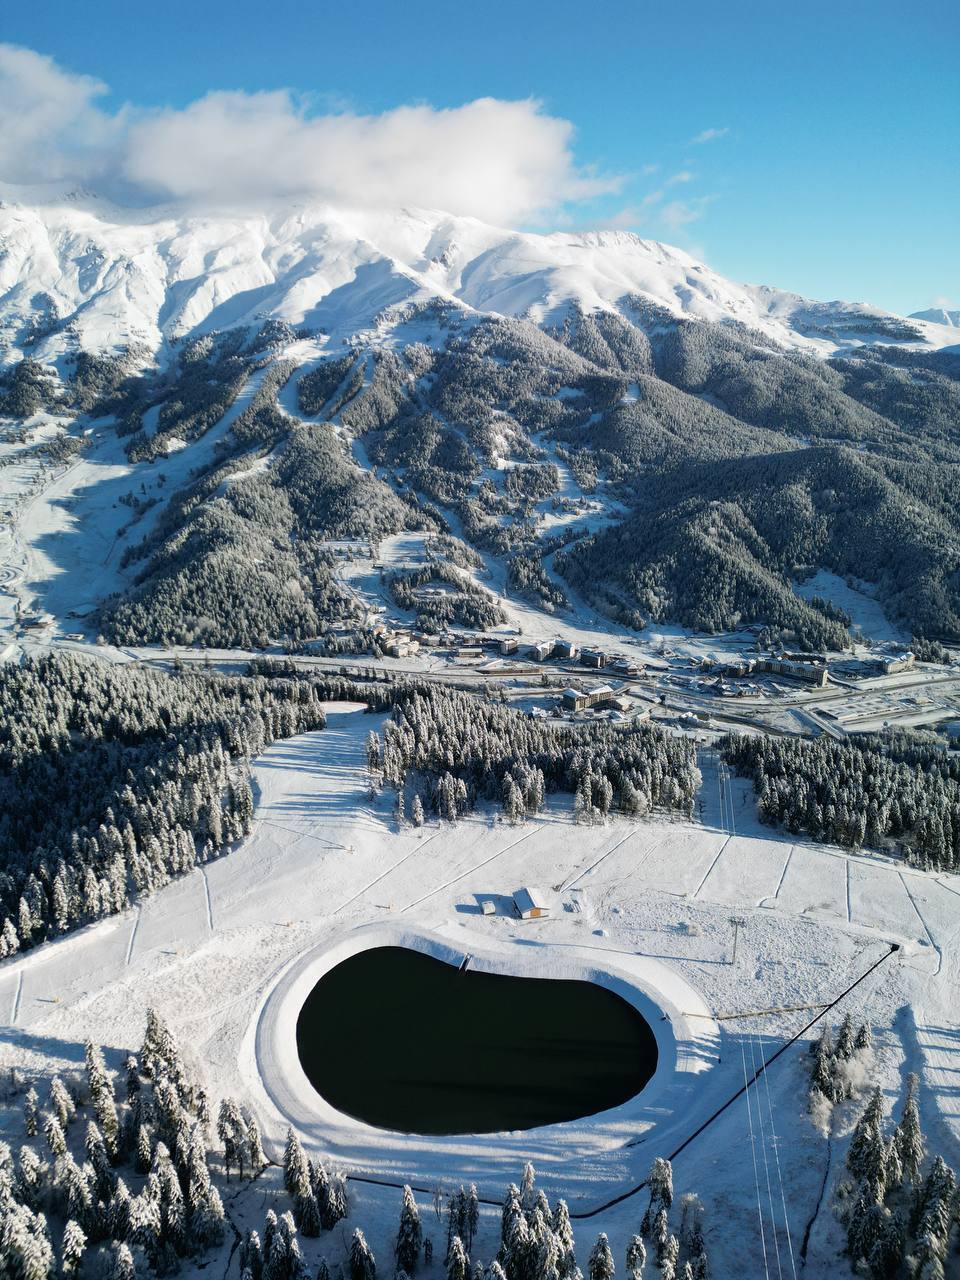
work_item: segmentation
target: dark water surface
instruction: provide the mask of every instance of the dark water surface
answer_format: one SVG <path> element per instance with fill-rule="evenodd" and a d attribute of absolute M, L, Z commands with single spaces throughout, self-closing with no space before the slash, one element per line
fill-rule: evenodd
<path fill-rule="evenodd" d="M 458 970 L 454 966 L 405 947 L 381 947 L 362 951 L 339 964 L 320 979 L 303 1006 L 296 1026 L 299 1062 L 316 1090 L 335 1108 L 375 1126 L 422 1134 L 478 1133 L 527 1128 L 591 1115 L 629 1100 L 649 1081 L 657 1064 L 657 1045 L 651 1028 L 633 1006 L 606 988 L 584 981 L 527 978 Z"/>

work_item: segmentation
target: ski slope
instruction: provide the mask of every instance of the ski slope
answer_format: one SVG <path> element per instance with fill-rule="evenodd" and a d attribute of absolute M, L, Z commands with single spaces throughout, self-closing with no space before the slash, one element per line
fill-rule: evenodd
<path fill-rule="evenodd" d="M 876 1073 L 892 1104 L 899 1097 L 906 1070 L 919 1070 L 925 1125 L 949 1160 L 960 1154 L 960 1107 L 954 1083 L 960 1064 L 958 878 L 933 877 L 892 862 L 784 839 L 757 824 L 740 785 L 704 764 L 704 823 L 653 819 L 574 827 L 564 799 L 518 828 L 483 810 L 457 824 L 396 831 L 389 796 L 370 797 L 364 766 L 366 734 L 379 722 L 353 704 L 334 704 L 326 730 L 277 743 L 254 764 L 257 801 L 253 832 L 234 852 L 143 900 L 135 909 L 0 966 L 3 1060 L 26 1070 L 78 1062 L 87 1035 L 108 1045 L 113 1066 L 138 1039 L 145 1005 L 159 1007 L 217 1099 L 228 1094 L 255 1110 L 274 1158 L 293 1119 L 312 1151 L 331 1156 L 353 1174 L 433 1185 L 474 1180 L 494 1200 L 530 1155 L 549 1194 L 567 1196 L 573 1213 L 583 1213 L 643 1178 L 654 1155 L 673 1148 L 742 1084 L 746 1064 L 770 1055 L 897 941 L 902 948 L 838 1008 L 879 1028 Z M 523 1133 L 429 1140 L 372 1130 L 304 1096 L 289 1032 L 291 973 L 382 938 L 401 939 L 503 971 L 612 976 L 659 1006 L 699 1053 L 693 1094 L 668 1088 L 594 1119 Z M 741 1099 L 676 1159 L 677 1192 L 693 1188 L 714 1206 L 708 1240 L 714 1269 L 757 1274 L 757 1206 L 740 1164 L 748 1117 Z M 793 1225 L 798 1231 L 815 1211 L 827 1152 L 805 1111 L 807 1054 L 796 1045 L 770 1069 L 770 1098 Z M 350 1221 L 361 1224 L 379 1256 L 389 1257 L 399 1192 L 354 1182 Z M 557 907 L 550 919 L 520 923 L 503 909 L 491 918 L 478 913 L 480 895 L 505 905 L 519 884 L 553 885 Z M 596 1231 L 606 1230 L 619 1257 L 643 1208 L 630 1198 L 577 1230 L 582 1267 Z M 811 1229 L 807 1274 L 834 1276 L 837 1224 L 824 1212 Z M 485 1218 L 476 1256 L 490 1257 L 499 1217 L 492 1208 Z M 263 1194 L 251 1192 L 235 1209 L 262 1223 Z M 730 962 L 732 913 L 744 915 L 736 966 Z"/>

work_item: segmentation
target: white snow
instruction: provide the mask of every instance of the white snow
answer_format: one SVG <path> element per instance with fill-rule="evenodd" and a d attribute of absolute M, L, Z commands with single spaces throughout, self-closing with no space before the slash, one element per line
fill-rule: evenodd
<path fill-rule="evenodd" d="M 882 607 L 875 598 L 871 584 L 850 582 L 827 570 L 819 570 L 805 582 L 791 584 L 797 595 L 806 600 L 818 596 L 842 608 L 852 620 L 854 626 L 860 628 L 862 634 L 878 642 L 905 643 L 909 638 L 903 630 L 888 619 Z"/>
<path fill-rule="evenodd" d="M 179 336 L 276 319 L 326 333 L 330 349 L 362 333 L 369 337 L 403 320 L 405 303 L 439 298 L 465 310 L 555 322 L 571 307 L 616 310 L 637 319 L 637 300 L 666 310 L 672 317 L 739 321 L 786 345 L 826 352 L 871 339 L 870 320 L 888 321 L 886 314 L 859 304 L 809 302 L 782 291 L 732 283 L 681 250 L 622 231 L 538 234 L 513 232 L 431 210 L 361 212 L 293 202 L 260 213 L 200 215 L 164 208 L 129 210 L 79 196 L 68 202 L 26 205 L 9 198 L 0 204 L 0 235 L 5 251 L 0 266 L 0 326 L 12 338 L 8 359 L 14 358 L 39 303 L 56 317 L 56 327 L 34 347 L 37 358 L 51 362 L 78 348 L 103 352 L 141 345 L 150 353 Z M 955 327 L 922 319 L 910 321 L 922 343 L 939 347 L 956 341 Z"/>
<path fill-rule="evenodd" d="M 654 1155 L 673 1148 L 742 1083 L 744 1066 L 770 1054 L 864 970 L 896 940 L 905 944 L 839 1007 L 879 1028 L 876 1073 L 892 1103 L 909 1068 L 921 1071 L 924 1124 L 949 1160 L 960 1150 L 958 963 L 957 877 L 927 875 L 892 861 L 794 841 L 758 824 L 742 787 L 707 769 L 707 786 L 729 791 L 704 809 L 707 825 L 658 817 L 585 828 L 569 824 L 569 798 L 552 803 L 536 820 L 515 828 L 482 811 L 454 826 L 394 830 L 389 794 L 370 801 L 363 764 L 366 733 L 381 722 L 349 705 L 336 705 L 326 730 L 276 744 L 256 763 L 255 829 L 236 851 L 146 899 L 136 909 L 0 966 L 0 1006 L 10 1021 L 2 1053 L 5 1064 L 75 1063 L 86 1035 L 118 1050 L 138 1043 L 144 1006 L 157 1004 L 218 1097 L 231 1094 L 255 1110 L 275 1158 L 291 1117 L 313 1151 L 337 1158 L 349 1171 L 418 1179 L 421 1186 L 477 1179 L 482 1194 L 495 1200 L 531 1154 L 545 1188 L 581 1212 L 643 1178 Z M 339 955 L 387 938 L 510 972 L 591 975 L 666 1011 L 667 1022 L 654 1024 L 669 1052 L 670 1037 L 691 1043 L 697 1087 L 688 1095 L 677 1078 L 600 1117 L 530 1132 L 434 1140 L 370 1129 L 334 1112 L 308 1089 L 296 1063 L 289 1021 L 311 980 Z M 716 1272 L 758 1275 L 757 1205 L 750 1180 L 741 1176 L 747 1116 L 741 1099 L 676 1159 L 677 1191 L 697 1190 L 708 1203 L 708 1239 Z M 770 1105 L 775 1123 L 795 1240 L 815 1212 L 827 1149 L 805 1114 L 806 1052 L 796 1045 L 770 1069 Z M 351 1183 L 351 1222 L 362 1225 L 379 1256 L 389 1257 L 400 1193 Z M 504 914 L 482 916 L 477 899 L 507 897 L 525 882 L 549 886 L 559 905 L 551 918 L 521 923 Z M 581 1266 L 597 1230 L 606 1230 L 619 1257 L 643 1210 L 638 1197 L 577 1226 Z M 814 1278 L 835 1275 L 837 1227 L 826 1204 L 812 1228 L 806 1272 Z M 233 1204 L 248 1225 L 262 1224 L 263 1195 L 253 1191 Z M 485 1213 L 476 1256 L 493 1256 L 498 1214 Z M 745 916 L 736 966 L 730 964 L 732 910 Z M 308 1257 L 341 1249 L 338 1240 L 308 1243 Z M 712 1013 L 720 1025 L 717 1063 L 711 1045 Z"/>

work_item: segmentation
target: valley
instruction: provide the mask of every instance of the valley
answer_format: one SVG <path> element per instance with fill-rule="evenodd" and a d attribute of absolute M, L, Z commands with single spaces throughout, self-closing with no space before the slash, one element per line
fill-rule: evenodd
<path fill-rule="evenodd" d="M 845 1182 L 873 1085 L 896 1121 L 919 1096 L 928 1168 L 958 1161 L 960 769 L 960 366 L 955 325 L 729 282 L 684 252 L 622 232 L 519 234 L 425 210 L 379 215 L 305 206 L 246 216 L 135 214 L 82 194 L 68 207 L 3 202 L 0 400 L 0 737 L 2 1139 L 16 1149 L 32 1137 L 26 1092 L 59 1072 L 85 1107 L 97 1043 L 130 1097 L 116 1103 L 128 1127 L 149 1087 L 156 1131 L 115 1154 L 141 1213 L 171 1158 L 184 1170 L 202 1247 L 176 1266 L 238 1278 L 269 1208 L 295 1236 L 311 1273 L 348 1268 L 357 1230 L 389 1268 L 403 1194 L 438 1241 L 434 1273 L 470 1187 L 472 1258 L 498 1256 L 515 1180 L 535 1176 L 578 1228 L 568 1267 L 588 1271 L 596 1231 L 627 1257 L 664 1157 L 687 1217 L 703 1223 L 713 1274 L 846 1275 L 849 1224 L 870 1216 Z M 581 1077 L 591 1013 L 544 999 L 548 1036 L 528 1005 L 552 978 L 622 1001 L 657 1042 L 648 1073 L 595 1105 Z M 311 993 L 340 968 L 401 947 L 405 965 L 445 964 L 436 988 L 401 985 L 386 1014 L 319 1017 L 306 1062 L 297 1028 Z M 471 974 L 516 993 L 488 1115 L 429 1123 L 431 1087 L 457 1111 L 457 1058 L 483 1059 L 496 1004 L 474 1011 L 465 994 Z M 162 1112 L 179 1053 L 219 1121 L 215 1138 L 193 1086 L 177 1085 L 194 1146 L 189 1158 Z M 64 1140 L 78 1174 L 48 1173 L 50 1217 L 61 1219 L 92 1178 L 77 1129 Z M 529 1028 L 570 1068 L 553 1111 L 548 1073 L 509 1056 Z M 157 1048 L 134 1051 L 150 1008 L 181 1049 Z M 384 1111 L 378 1081 L 409 1090 L 396 1114 Z M 677 1227 L 691 1270 L 699 1247 L 689 1224 Z M 909 1194 L 890 1171 L 879 1200 Z M 101 1201 L 121 1194 L 101 1167 Z M 544 907 L 522 919 L 521 893 Z"/>

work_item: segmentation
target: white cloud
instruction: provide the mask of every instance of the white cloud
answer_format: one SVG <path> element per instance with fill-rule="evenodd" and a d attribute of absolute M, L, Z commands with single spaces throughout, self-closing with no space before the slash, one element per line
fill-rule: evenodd
<path fill-rule="evenodd" d="M 52 59 L 16 45 L 0 44 L 0 178 L 18 184 L 83 179 L 101 173 L 124 125 L 122 115 L 110 117 L 94 105 L 95 99 L 106 91 L 105 86 L 90 77 L 63 72 Z"/>
<path fill-rule="evenodd" d="M 669 177 L 665 184 L 668 187 L 688 183 L 693 181 L 695 175 L 689 170 L 682 170 Z"/>
<path fill-rule="evenodd" d="M 424 206 L 506 223 L 536 218 L 563 204 L 617 191 L 623 180 L 578 169 L 572 150 L 573 127 L 568 121 L 546 114 L 539 102 L 484 98 L 450 109 L 406 105 L 373 117 L 346 111 L 311 114 L 315 100 L 298 99 L 288 92 L 214 92 L 184 108 L 149 113 L 129 108 L 112 115 L 95 105 L 105 87 L 90 78 L 73 74 L 34 52 L 0 44 L 0 179 L 20 183 L 66 179 L 97 184 L 112 194 L 124 191 L 135 199 L 224 206 L 254 203 L 276 197 L 307 196 L 345 206 Z"/>
<path fill-rule="evenodd" d="M 711 127 L 703 130 L 690 140 L 690 145 L 701 145 L 721 138 L 729 134 L 729 127 Z"/>
<path fill-rule="evenodd" d="M 662 207 L 659 211 L 660 222 L 672 232 L 678 231 L 701 218 L 709 205 L 715 197 L 709 195 L 686 201 L 672 201 Z"/>

